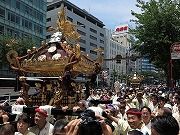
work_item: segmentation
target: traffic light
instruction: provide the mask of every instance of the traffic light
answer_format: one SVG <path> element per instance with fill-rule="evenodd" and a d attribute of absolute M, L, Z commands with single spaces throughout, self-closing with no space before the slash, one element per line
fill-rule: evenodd
<path fill-rule="evenodd" d="M 116 55 L 116 63 L 120 64 L 121 62 L 122 56 L 120 55 Z"/>

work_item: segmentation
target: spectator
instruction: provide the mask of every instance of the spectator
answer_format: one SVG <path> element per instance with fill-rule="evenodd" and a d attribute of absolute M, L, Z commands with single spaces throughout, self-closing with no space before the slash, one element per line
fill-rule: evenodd
<path fill-rule="evenodd" d="M 87 104 L 85 100 L 80 100 L 77 104 L 77 106 L 74 106 L 73 109 L 74 112 L 78 110 L 85 111 L 83 110 L 87 109 Z"/>
<path fill-rule="evenodd" d="M 66 135 L 66 132 L 64 127 L 66 126 L 68 122 L 65 120 L 61 119 L 61 120 L 56 121 L 54 125 L 53 135 Z"/>
<path fill-rule="evenodd" d="M 126 120 L 116 118 L 112 116 L 107 113 L 108 118 L 112 120 L 118 124 L 118 128 L 121 129 L 121 134 L 123 135 L 127 135 L 128 132 L 133 129 L 139 129 L 143 134 L 144 135 L 150 135 L 150 131 L 145 125 L 142 120 L 141 113 L 137 108 L 131 108 L 126 112 L 127 116 L 127 119 L 129 120 L 125 121 Z"/>
<path fill-rule="evenodd" d="M 155 112 L 158 108 L 158 96 L 154 94 L 152 94 L 151 97 L 150 103 L 148 107 L 150 108 L 153 114 L 154 116 L 155 114 Z"/>
<path fill-rule="evenodd" d="M 2 123 L 0 124 L 5 124 L 9 121 L 9 117 L 7 112 L 4 111 L 3 107 L 0 106 L 0 117 L 2 117 Z"/>
<path fill-rule="evenodd" d="M 15 132 L 15 135 L 35 135 L 35 134 L 29 131 L 28 130 L 28 129 L 30 125 L 30 117 L 25 114 L 21 114 L 18 118 L 17 123 L 17 128 L 18 132 Z"/>
<path fill-rule="evenodd" d="M 0 135 L 14 135 L 15 131 L 14 127 L 10 124 L 7 124 L 3 125 L 0 129 Z"/>
<path fill-rule="evenodd" d="M 18 105 L 25 105 L 25 100 L 23 98 L 19 97 L 18 99 L 17 97 L 15 104 Z"/>
<path fill-rule="evenodd" d="M 173 97 L 173 102 L 174 104 L 172 109 L 172 113 L 174 113 L 178 112 L 178 106 L 180 103 L 180 96 L 178 95 Z"/>
<path fill-rule="evenodd" d="M 36 134 L 37 135 L 47 135 L 52 134 L 54 126 L 48 122 L 47 121 L 46 119 L 47 117 L 48 116 L 46 111 L 42 109 L 38 108 L 36 109 L 35 110 L 36 114 L 35 115 L 35 121 L 34 121 L 36 125 L 34 127 L 30 128 L 30 132 L 32 132 Z"/>
<path fill-rule="evenodd" d="M 136 99 L 133 99 L 132 101 L 136 107 L 134 107 L 140 110 L 143 106 L 147 106 L 147 104 L 145 100 L 143 98 L 143 93 L 142 92 L 138 92 L 136 96 Z"/>
<path fill-rule="evenodd" d="M 127 116 L 125 111 L 126 109 L 126 103 L 124 102 L 123 104 L 122 102 L 118 105 L 119 109 L 119 112 L 118 117 L 121 119 L 127 120 Z"/>
<path fill-rule="evenodd" d="M 151 109 L 148 107 L 144 106 L 141 110 L 142 115 L 142 119 L 144 123 L 149 130 L 151 129 Z"/>
<path fill-rule="evenodd" d="M 178 104 L 177 108 L 178 106 L 178 111 L 177 112 L 172 114 L 173 116 L 177 121 L 179 126 L 180 126 L 180 104 Z"/>
<path fill-rule="evenodd" d="M 179 127 L 177 122 L 174 117 L 170 116 L 159 116 L 155 117 L 153 120 L 152 118 L 151 125 L 151 135 L 178 135 L 179 133 Z"/>

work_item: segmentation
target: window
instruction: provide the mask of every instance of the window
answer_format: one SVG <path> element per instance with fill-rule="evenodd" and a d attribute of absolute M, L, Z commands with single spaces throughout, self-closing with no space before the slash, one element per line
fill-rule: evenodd
<path fill-rule="evenodd" d="M 104 41 L 100 39 L 100 43 L 104 44 Z"/>
<path fill-rule="evenodd" d="M 46 21 L 47 22 L 51 21 L 51 18 L 47 18 Z"/>
<path fill-rule="evenodd" d="M 97 52 L 96 52 L 92 50 L 90 50 L 90 53 L 96 55 L 97 55 Z"/>
<path fill-rule="evenodd" d="M 85 28 L 85 25 L 83 23 L 77 22 L 77 25 L 82 27 Z"/>
<path fill-rule="evenodd" d="M 19 24 L 20 24 L 20 17 L 18 16 L 16 16 L 16 23 Z"/>
<path fill-rule="evenodd" d="M 17 17 L 13 14 L 11 14 L 11 21 L 14 22 L 15 22 L 15 17 Z"/>
<path fill-rule="evenodd" d="M 43 34 L 43 29 L 40 25 L 39 27 L 39 33 L 42 34 Z"/>
<path fill-rule="evenodd" d="M 90 38 L 97 41 L 97 38 L 91 35 L 90 34 Z"/>
<path fill-rule="evenodd" d="M 73 19 L 71 17 L 67 17 L 67 21 L 68 20 L 71 22 L 73 22 Z"/>
<path fill-rule="evenodd" d="M 0 25 L 0 34 L 4 34 L 4 26 Z"/>
<path fill-rule="evenodd" d="M 6 18 L 5 17 L 5 10 L 1 8 L 0 9 L 0 17 Z"/>
<path fill-rule="evenodd" d="M 97 31 L 95 29 L 91 28 L 90 27 L 90 31 L 96 34 L 97 34 Z"/>
<path fill-rule="evenodd" d="M 42 21 L 43 21 L 43 14 L 41 12 L 39 15 L 39 20 Z"/>
<path fill-rule="evenodd" d="M 62 5 L 60 4 L 59 4 L 55 7 L 58 8 Z"/>
<path fill-rule="evenodd" d="M 49 7 L 48 6 L 47 11 L 50 11 L 54 9 L 54 7 Z"/>
<path fill-rule="evenodd" d="M 29 25 L 27 20 L 25 20 L 25 27 L 28 28 L 29 28 Z"/>
<path fill-rule="evenodd" d="M 72 10 L 71 7 L 67 6 L 67 9 L 71 11 Z"/>
<path fill-rule="evenodd" d="M 32 22 L 29 22 L 29 29 L 33 30 L 32 29 Z"/>
<path fill-rule="evenodd" d="M 93 43 L 90 42 L 90 46 L 98 48 L 97 47 L 97 45 Z"/>
<path fill-rule="evenodd" d="M 29 14 L 29 8 L 26 4 L 24 8 L 26 9 L 24 9 L 26 14 Z"/>
<path fill-rule="evenodd" d="M 86 44 L 86 40 L 82 39 L 80 39 L 80 42 Z"/>
<path fill-rule="evenodd" d="M 100 33 L 100 36 L 103 37 L 104 37 L 104 34 Z"/>
<path fill-rule="evenodd" d="M 11 16 L 9 12 L 8 13 L 8 20 L 11 20 Z"/>
<path fill-rule="evenodd" d="M 86 36 L 86 33 L 78 29 L 77 28 L 77 32 L 81 35 Z"/>
<path fill-rule="evenodd" d="M 85 48 L 81 47 L 80 46 L 80 50 L 85 52 L 87 50 Z"/>

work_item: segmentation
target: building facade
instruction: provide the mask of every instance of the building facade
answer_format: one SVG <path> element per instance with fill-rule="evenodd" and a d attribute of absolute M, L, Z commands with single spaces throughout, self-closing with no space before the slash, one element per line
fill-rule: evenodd
<path fill-rule="evenodd" d="M 48 2 L 47 11 L 47 24 L 46 28 L 48 29 L 50 27 L 56 28 L 57 26 L 58 12 L 60 11 L 61 7 L 65 7 L 66 11 L 66 18 L 70 21 L 76 26 L 77 26 L 77 31 L 80 35 L 81 37 L 80 41 L 81 51 L 82 51 L 90 55 L 90 57 L 95 59 L 97 56 L 97 52 L 93 50 L 97 49 L 95 48 L 100 48 L 104 50 L 105 50 L 105 31 L 103 22 L 98 19 L 83 9 L 81 9 L 72 3 L 66 0 L 55 0 L 49 3 Z M 48 32 L 46 36 L 47 41 L 49 40 L 52 33 L 53 32 Z"/>
<path fill-rule="evenodd" d="M 37 45 L 38 46 L 42 40 L 45 40 L 46 36 L 46 18 L 47 4 L 46 0 L 0 0 L 0 34 L 3 35 L 7 35 L 19 38 L 28 38 L 33 40 Z M 0 75 L 1 77 L 6 76 L 13 76 L 13 74 L 8 70 L 7 65 L 3 65 L 0 70 Z"/>
<path fill-rule="evenodd" d="M 46 4 L 47 4 L 46 0 L 0 0 L 0 34 L 9 35 L 16 37 L 21 37 L 30 38 L 34 40 L 35 42 L 39 42 L 45 39 L 46 35 L 46 12 L 47 8 Z"/>
<path fill-rule="evenodd" d="M 133 52 L 135 51 L 131 50 L 132 46 L 132 43 L 128 41 L 132 41 L 134 40 L 132 35 L 128 33 L 130 28 L 128 24 L 122 24 L 124 25 L 120 25 L 116 27 L 115 28 L 115 29 L 112 36 L 113 38 L 114 39 L 122 45 L 126 47 L 127 50 L 126 55 L 128 58 L 128 56 L 137 55 L 137 52 Z M 151 64 L 147 58 L 139 58 L 134 61 L 132 60 L 128 60 L 127 58 L 126 62 L 127 67 L 126 68 L 126 73 L 129 74 L 136 72 L 140 72 L 145 71 L 145 72 L 150 71 L 155 72 L 158 70 L 153 66 L 155 65 Z"/>
<path fill-rule="evenodd" d="M 117 55 L 121 55 L 123 58 L 126 57 L 127 49 L 128 48 L 124 45 L 123 45 L 119 42 L 113 38 L 112 33 L 110 30 L 106 30 L 106 50 L 105 57 L 108 59 L 112 59 L 116 57 Z M 106 62 L 105 60 L 107 70 L 109 71 L 109 78 L 113 79 L 113 81 L 118 80 L 119 80 L 120 76 L 125 75 L 127 72 L 127 65 L 126 60 L 121 60 L 120 64 L 119 62 L 118 64 L 116 60 L 107 60 Z M 112 80 L 111 81 L 112 83 Z"/>
<path fill-rule="evenodd" d="M 121 24 L 123 25 L 119 25 L 115 27 L 115 29 L 112 33 L 112 38 L 116 41 L 122 46 L 125 48 L 126 52 L 125 56 L 123 57 L 128 57 L 133 55 L 131 54 L 135 53 L 131 51 L 132 45 L 130 41 L 133 40 L 133 36 L 130 34 L 129 33 L 130 26 L 127 24 Z M 126 64 L 125 63 L 126 67 L 126 74 L 131 74 L 133 72 L 137 71 L 138 67 L 137 68 L 137 64 L 138 66 L 137 61 L 133 61 L 129 59 L 126 59 L 124 60 Z"/>

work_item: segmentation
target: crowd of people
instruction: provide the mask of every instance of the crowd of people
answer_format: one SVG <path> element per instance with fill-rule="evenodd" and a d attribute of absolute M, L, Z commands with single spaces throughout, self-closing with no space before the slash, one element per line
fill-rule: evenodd
<path fill-rule="evenodd" d="M 4 109 L 5 104 L 1 104 L 0 109 L 0 120 L 1 124 L 0 129 L 0 135 L 91 135 L 157 135 L 179 135 L 180 115 L 180 91 L 179 89 L 167 91 L 163 91 L 157 87 L 143 87 L 145 88 L 137 89 L 131 88 L 123 89 L 115 88 L 114 90 L 106 89 L 99 90 L 93 89 L 90 91 L 90 95 L 87 99 L 79 101 L 72 109 L 75 112 L 80 111 L 81 113 L 77 116 L 67 116 L 59 114 L 49 117 L 48 111 L 39 107 L 36 107 L 34 116 L 29 113 L 21 113 L 15 116 L 15 120 L 11 121 L 10 115 L 11 114 Z M 24 98 L 18 98 L 15 104 L 21 105 L 25 105 Z M 61 109 L 65 112 L 69 109 L 68 106 L 62 106 Z M 113 101 L 105 104 L 101 101 Z"/>

